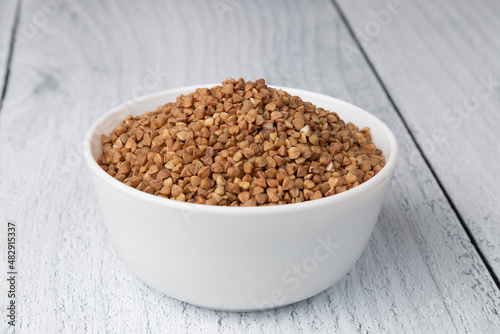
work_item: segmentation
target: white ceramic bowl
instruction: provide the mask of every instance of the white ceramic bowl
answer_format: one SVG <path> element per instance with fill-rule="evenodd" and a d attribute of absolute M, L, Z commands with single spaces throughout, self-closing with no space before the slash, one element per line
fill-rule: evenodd
<path fill-rule="evenodd" d="M 84 140 L 84 155 L 90 169 L 101 211 L 111 239 L 120 257 L 138 277 L 151 286 L 168 295 L 191 304 L 218 310 L 245 311 L 269 309 L 300 301 L 326 290 L 349 272 L 365 248 L 376 223 L 386 189 L 395 166 L 398 148 L 394 135 L 381 121 L 369 113 L 353 105 L 331 97 L 302 90 L 281 87 L 286 91 L 327 110 L 336 111 L 343 120 L 352 122 L 360 127 L 369 126 L 372 132 L 373 141 L 385 154 L 388 163 L 375 177 L 353 189 L 322 199 L 295 204 L 266 207 L 219 207 L 185 203 L 158 197 L 132 188 L 116 180 L 103 171 L 94 160 L 101 154 L 100 135 L 110 133 L 128 114 L 137 115 L 153 110 L 180 95 L 194 91 L 198 87 L 214 87 L 216 84 L 187 87 L 155 93 L 121 105 L 106 113 L 91 126 Z"/>

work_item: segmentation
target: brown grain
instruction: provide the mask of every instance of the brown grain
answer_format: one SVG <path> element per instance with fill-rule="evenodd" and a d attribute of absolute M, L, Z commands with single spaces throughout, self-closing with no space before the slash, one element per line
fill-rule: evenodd
<path fill-rule="evenodd" d="M 101 134 L 102 155 L 97 158 L 97 163 L 111 176 L 138 190 L 176 200 L 207 205 L 246 206 L 286 204 L 314 200 L 344 192 L 370 179 L 385 166 L 385 156 L 372 142 L 369 128 L 360 129 L 351 123 L 346 123 L 334 112 L 328 112 L 281 90 L 268 87 L 262 78 L 254 82 L 228 78 L 219 86 L 208 88 L 199 88 L 193 93 L 179 96 L 175 102 L 170 102 L 153 111 L 135 117 L 129 116 L 107 136 Z"/>

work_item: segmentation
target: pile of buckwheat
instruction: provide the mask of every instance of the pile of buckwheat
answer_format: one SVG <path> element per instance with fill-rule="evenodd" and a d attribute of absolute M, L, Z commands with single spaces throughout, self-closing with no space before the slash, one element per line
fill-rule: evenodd
<path fill-rule="evenodd" d="M 129 116 L 107 136 L 101 135 L 103 153 L 96 161 L 109 175 L 136 189 L 162 197 L 192 203 L 227 206 L 257 206 L 296 203 L 318 199 L 346 191 L 370 179 L 384 167 L 385 158 L 372 142 L 369 128 L 358 129 L 354 124 L 342 121 L 336 113 L 327 111 L 281 90 L 268 87 L 263 78 L 254 82 L 227 78 L 221 85 L 210 88 L 199 88 L 193 93 L 179 96 L 175 103 L 168 103 L 154 111 L 135 117 Z"/>

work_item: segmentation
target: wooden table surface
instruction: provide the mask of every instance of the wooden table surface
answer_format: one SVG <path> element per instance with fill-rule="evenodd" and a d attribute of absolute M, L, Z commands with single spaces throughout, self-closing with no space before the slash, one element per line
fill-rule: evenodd
<path fill-rule="evenodd" d="M 6 246 L 7 221 L 17 223 L 17 333 L 500 333 L 500 195 L 500 139 L 500 1 L 423 1 L 389 0 L 244 1 L 240 0 L 195 1 L 2 0 L 0 6 L 0 185 L 1 258 L 0 309 L 7 307 Z M 94 120 L 115 105 L 141 95 L 176 87 L 222 81 L 227 77 L 251 79 L 265 78 L 271 84 L 300 88 L 331 95 L 363 107 L 387 123 L 396 134 L 401 148 L 400 160 L 369 245 L 351 272 L 325 292 L 299 303 L 272 311 L 248 313 L 217 312 L 195 307 L 166 296 L 142 283 L 119 259 L 108 238 L 81 153 L 83 135 Z M 8 334 L 6 314 L 1 311 L 0 328 Z"/>

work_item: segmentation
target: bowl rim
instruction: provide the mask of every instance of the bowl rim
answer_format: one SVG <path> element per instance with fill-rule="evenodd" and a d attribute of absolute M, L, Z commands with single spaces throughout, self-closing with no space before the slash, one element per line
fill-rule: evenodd
<path fill-rule="evenodd" d="M 147 100 L 157 98 L 167 94 L 179 95 L 194 91 L 198 88 L 219 86 L 221 84 L 201 84 L 160 91 L 130 100 L 115 107 L 101 115 L 91 126 L 86 133 L 83 143 L 83 154 L 89 167 L 99 178 L 110 186 L 128 195 L 155 205 L 202 213 L 231 214 L 276 214 L 299 210 L 313 210 L 318 207 L 346 201 L 364 194 L 381 184 L 385 180 L 391 176 L 396 164 L 399 151 L 399 147 L 395 136 L 386 124 L 369 112 L 348 102 L 327 95 L 296 88 L 274 85 L 267 85 L 273 88 L 284 90 L 292 95 L 303 96 L 330 100 L 336 104 L 354 110 L 359 113 L 371 124 L 376 124 L 383 132 L 389 143 L 390 151 L 389 158 L 382 170 L 369 180 L 353 188 L 341 193 L 315 200 L 288 204 L 269 206 L 240 207 L 220 206 L 214 206 L 176 201 L 176 200 L 164 198 L 135 189 L 115 179 L 105 172 L 97 163 L 92 154 L 91 147 L 92 138 L 99 127 L 109 117 L 131 104 L 139 104 Z"/>

